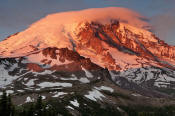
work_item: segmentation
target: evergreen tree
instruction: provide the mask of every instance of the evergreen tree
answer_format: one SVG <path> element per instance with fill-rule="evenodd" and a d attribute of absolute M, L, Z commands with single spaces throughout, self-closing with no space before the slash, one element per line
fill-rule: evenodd
<path fill-rule="evenodd" d="M 12 104 L 11 99 L 11 95 L 9 94 L 7 98 L 7 116 L 11 116 L 12 110 Z"/>
<path fill-rule="evenodd" d="M 34 114 L 34 108 L 33 104 L 31 104 L 28 111 L 27 112 L 27 116 L 33 116 Z"/>
<path fill-rule="evenodd" d="M 11 116 L 15 116 L 15 106 L 13 104 L 12 106 L 11 109 L 12 107 L 11 112 Z"/>
<path fill-rule="evenodd" d="M 39 98 L 38 96 L 35 106 L 35 108 L 37 115 L 38 116 L 42 116 L 43 105 L 42 100 L 42 98 L 39 94 Z"/>
<path fill-rule="evenodd" d="M 5 91 L 3 91 L 3 94 L 0 99 L 0 116 L 8 116 L 8 112 L 9 113 L 7 109 L 7 95 Z"/>
<path fill-rule="evenodd" d="M 0 98 L 0 116 L 14 116 L 15 112 L 15 108 L 12 103 L 10 93 L 7 97 L 7 93 L 4 91 L 3 90 L 3 94 Z"/>

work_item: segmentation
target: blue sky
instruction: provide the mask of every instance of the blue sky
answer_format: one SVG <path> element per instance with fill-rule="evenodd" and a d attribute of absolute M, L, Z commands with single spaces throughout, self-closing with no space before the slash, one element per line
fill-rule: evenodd
<path fill-rule="evenodd" d="M 7 36 L 16 32 L 21 31 L 28 27 L 29 25 L 48 14 L 58 12 L 84 9 L 89 8 L 110 7 L 108 6 L 124 7 L 129 8 L 136 11 L 150 19 L 150 22 L 153 26 L 156 35 L 170 44 L 175 45 L 175 0 L 0 0 L 0 40 L 2 40 Z"/>

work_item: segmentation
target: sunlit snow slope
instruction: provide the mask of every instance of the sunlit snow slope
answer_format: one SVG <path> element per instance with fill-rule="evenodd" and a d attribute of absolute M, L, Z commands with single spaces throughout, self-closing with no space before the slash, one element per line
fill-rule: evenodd
<path fill-rule="evenodd" d="M 89 22 L 90 23 L 93 21 L 102 24 L 110 24 L 112 20 L 118 20 L 125 23 L 141 28 L 148 27 L 149 25 L 145 22 L 139 19 L 145 18 L 134 12 L 124 8 L 102 8 L 100 9 L 91 9 L 79 11 L 69 12 L 60 13 L 48 15 L 48 16 L 38 21 L 30 26 L 29 28 L 22 32 L 13 35 L 0 43 L 0 49 L 1 57 L 5 57 L 18 56 L 24 55 L 29 52 L 31 52 L 39 48 L 40 49 L 49 47 L 54 46 L 61 48 L 68 47 L 69 49 L 73 49 L 73 43 L 79 42 L 79 38 L 78 40 L 77 35 L 81 30 L 81 28 L 85 28 L 86 27 L 85 23 Z"/>
<path fill-rule="evenodd" d="M 22 32 L 13 35 L 8 38 L 0 43 L 0 57 L 14 57 L 25 56 L 48 47 L 67 48 L 71 50 L 75 50 L 81 55 L 90 58 L 92 61 L 101 66 L 116 70 L 121 69 L 126 69 L 126 64 L 132 64 L 128 68 L 136 67 L 140 67 L 140 65 L 137 61 L 138 57 L 143 56 L 153 60 L 162 60 L 174 63 L 175 52 L 173 47 L 167 45 L 162 41 L 157 38 L 150 32 L 146 29 L 150 29 L 149 23 L 145 22 L 146 18 L 131 10 L 124 8 L 111 7 L 109 8 L 103 8 L 91 9 L 79 11 L 58 13 L 49 15 L 33 24 L 27 29 Z M 127 51 L 130 54 L 126 54 Z"/>

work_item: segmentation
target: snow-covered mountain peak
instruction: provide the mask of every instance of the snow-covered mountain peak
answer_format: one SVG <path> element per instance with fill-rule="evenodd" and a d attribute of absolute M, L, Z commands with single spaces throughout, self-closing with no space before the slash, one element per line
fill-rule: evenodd
<path fill-rule="evenodd" d="M 61 13 L 51 14 L 40 20 L 31 25 L 29 28 L 15 35 L 10 37 L 6 40 L 1 42 L 0 44 L 1 52 L 0 56 L 6 57 L 7 56 L 18 56 L 21 54 L 19 53 L 24 54 L 25 52 L 29 52 L 33 50 L 33 47 L 39 48 L 44 48 L 52 46 L 56 46 L 60 48 L 68 47 L 68 48 L 72 49 L 72 45 L 70 41 L 70 38 L 72 42 L 72 40 L 71 36 L 74 36 L 71 34 L 75 32 L 77 33 L 79 31 L 77 27 L 84 26 L 84 23 L 91 22 L 97 22 L 101 24 L 110 24 L 112 19 L 113 20 L 117 20 L 140 28 L 149 27 L 148 23 L 142 20 L 144 17 L 135 12 L 125 8 L 110 7 L 108 8 L 102 8 L 90 9 L 79 11 L 65 12 Z"/>
<path fill-rule="evenodd" d="M 144 59 L 143 61 L 150 60 L 146 62 L 156 61 L 154 64 L 159 64 L 157 61 L 162 61 L 174 62 L 175 53 L 174 50 L 175 48 L 171 46 L 167 46 L 164 42 L 160 40 L 152 33 L 145 29 L 149 27 L 149 24 L 144 20 L 145 18 L 137 13 L 128 9 L 123 8 L 109 7 L 110 8 L 105 8 L 89 9 L 80 11 L 66 12 L 53 14 L 49 15 L 33 24 L 27 29 L 22 32 L 13 35 L 8 38 L 0 43 L 0 57 L 16 57 L 27 56 L 31 54 L 42 50 L 49 47 L 64 48 L 68 48 L 69 50 L 73 50 L 80 54 L 80 55 L 90 59 L 93 62 L 104 68 L 107 68 L 111 70 L 118 70 L 132 68 L 137 68 L 141 66 L 140 62 L 138 63 L 138 59 Z"/>

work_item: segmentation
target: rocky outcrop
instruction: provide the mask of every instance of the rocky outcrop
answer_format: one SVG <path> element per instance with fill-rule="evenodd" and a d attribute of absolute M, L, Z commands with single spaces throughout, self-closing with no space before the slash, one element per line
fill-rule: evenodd
<path fill-rule="evenodd" d="M 28 70 L 30 70 L 36 72 L 41 72 L 45 70 L 42 68 L 40 68 L 42 67 L 37 64 L 33 63 L 27 63 L 26 65 Z"/>
<path fill-rule="evenodd" d="M 48 54 L 52 59 L 57 59 L 57 55 L 56 50 L 57 50 L 59 49 L 55 47 L 53 48 L 49 47 L 47 48 L 43 50 L 42 49 L 42 53 L 46 58 Z"/>
<path fill-rule="evenodd" d="M 33 63 L 28 63 L 27 66 L 28 69 L 31 70 L 38 72 L 44 71 L 46 69 L 60 71 L 64 71 L 71 72 L 78 71 L 82 70 L 82 67 L 88 70 L 98 70 L 102 68 L 91 62 L 92 61 L 88 58 L 85 58 L 81 56 L 76 52 L 68 49 L 69 48 L 62 48 L 50 47 L 41 51 L 41 52 L 45 57 L 45 58 L 41 60 L 41 63 L 45 65 L 50 65 L 52 62 L 52 60 L 56 59 L 61 62 L 64 63 L 67 61 L 71 63 L 69 63 L 61 65 L 54 64 L 56 65 L 54 65 L 49 68 L 42 68 L 42 65 L 40 65 Z M 47 58 L 48 55 L 48 60 Z"/>

